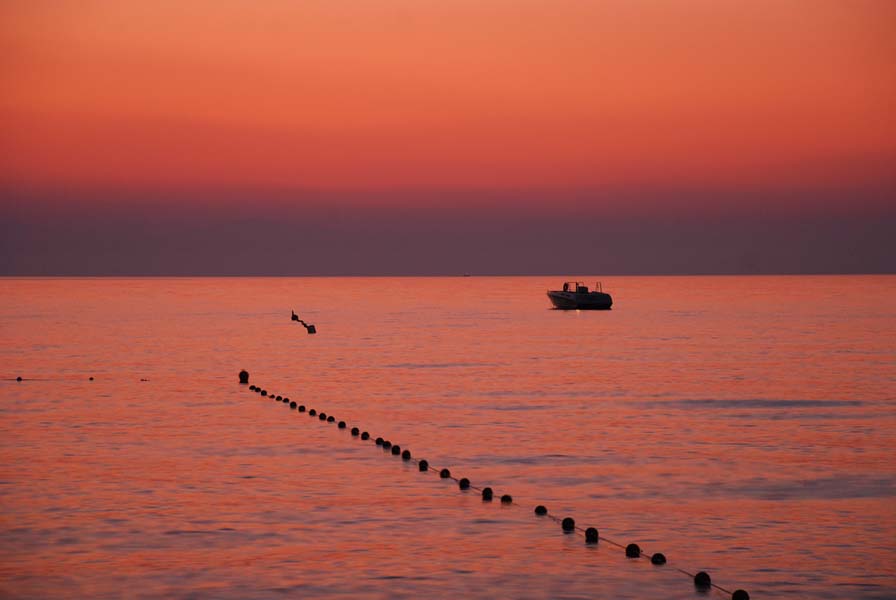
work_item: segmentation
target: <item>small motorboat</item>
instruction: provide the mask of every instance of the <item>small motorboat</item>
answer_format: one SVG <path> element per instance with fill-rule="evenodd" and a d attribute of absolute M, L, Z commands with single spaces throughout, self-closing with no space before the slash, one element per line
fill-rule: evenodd
<path fill-rule="evenodd" d="M 597 282 L 593 291 L 589 291 L 588 287 L 581 282 L 564 282 L 562 290 L 548 290 L 547 294 L 556 309 L 565 310 L 609 310 L 612 305 L 612 299 L 610 295 L 602 291 L 602 284 Z"/>

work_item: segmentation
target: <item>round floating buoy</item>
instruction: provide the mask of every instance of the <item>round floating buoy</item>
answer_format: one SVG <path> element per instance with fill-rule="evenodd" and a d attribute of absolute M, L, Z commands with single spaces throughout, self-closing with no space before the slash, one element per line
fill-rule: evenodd
<path fill-rule="evenodd" d="M 383 445 L 384 441 L 382 437 L 377 437 L 375 441 L 376 445 L 380 445 L 379 446 Z"/>
<path fill-rule="evenodd" d="M 345 429 L 346 427 L 346 423 L 343 421 L 339 421 L 338 425 L 337 425 L 339 429 Z"/>
<path fill-rule="evenodd" d="M 316 414 L 316 410 L 312 408 L 308 411 L 309 416 L 315 416 Z"/>
<path fill-rule="evenodd" d="M 598 543 L 599 536 L 597 529 L 593 527 L 588 527 L 585 532 L 585 537 L 586 543 L 590 544 L 594 544 Z"/>
<path fill-rule="evenodd" d="M 320 414 L 319 412 L 319 420 L 324 421 L 328 420 L 327 419 L 327 415 L 325 413 L 321 412 Z"/>
<path fill-rule="evenodd" d="M 411 459 L 411 454 L 409 450 L 405 449 L 404 451 L 403 449 L 401 456 L 403 460 L 408 461 Z"/>
<path fill-rule="evenodd" d="M 707 588 L 711 587 L 711 579 L 709 575 L 703 571 L 699 571 L 694 577 L 694 583 L 696 587 L 701 588 Z"/>
<path fill-rule="evenodd" d="M 368 440 L 370 436 L 370 434 L 366 431 L 364 431 L 361 435 L 361 439 L 364 440 Z"/>
<path fill-rule="evenodd" d="M 635 543 L 631 543 L 626 547 L 625 552 L 626 556 L 630 558 L 639 558 L 641 553 L 639 546 Z"/>
<path fill-rule="evenodd" d="M 392 444 L 390 441 L 386 440 L 384 440 L 382 445 L 384 449 L 387 449 L 391 448 Z"/>
<path fill-rule="evenodd" d="M 262 396 L 267 396 L 268 394 L 267 395 L 267 390 L 262 390 L 261 393 Z"/>
<path fill-rule="evenodd" d="M 493 498 L 493 490 L 489 487 L 487 487 L 482 490 L 482 497 L 483 501 L 491 501 Z"/>
<path fill-rule="evenodd" d="M 297 407 L 297 403 L 293 401 L 291 402 L 290 403 L 290 408 L 292 409 L 296 409 Z"/>
<path fill-rule="evenodd" d="M 335 422 L 335 417 L 331 416 L 328 416 L 326 420 L 328 423 L 332 423 Z"/>
<path fill-rule="evenodd" d="M 505 495 L 502 495 L 500 500 L 502 504 L 508 504 L 512 503 L 512 496 L 508 494 L 503 494 Z"/>
<path fill-rule="evenodd" d="M 661 553 L 654 553 L 651 557 L 651 563 L 655 565 L 661 565 L 666 564 L 666 557 Z"/>
<path fill-rule="evenodd" d="M 732 600 L 749 600 L 749 595 L 746 591 L 742 589 L 737 589 L 739 590 L 734 591 L 732 595 Z"/>
<path fill-rule="evenodd" d="M 93 375 L 92 377 L 91 375 L 89 378 L 89 381 L 93 381 L 94 379 Z"/>
<path fill-rule="evenodd" d="M 21 382 L 23 380 L 21 376 L 19 376 L 15 379 L 19 382 Z"/>
<path fill-rule="evenodd" d="M 547 514 L 547 509 L 544 505 L 539 505 L 535 507 L 534 511 L 536 515 L 542 516 Z"/>
<path fill-rule="evenodd" d="M 255 391 L 260 394 L 262 390 L 260 387 L 256 386 Z"/>
<path fill-rule="evenodd" d="M 440 472 L 440 478 L 447 478 L 451 477 L 449 469 L 445 468 L 443 468 Z"/>
<path fill-rule="evenodd" d="M 470 482 L 468 478 L 461 478 L 459 482 L 459 487 L 461 490 L 465 490 L 469 489 L 470 485 Z"/>
<path fill-rule="evenodd" d="M 245 384 L 249 382 L 249 373 L 245 370 L 241 370 L 239 373 L 239 381 L 241 384 Z"/>
<path fill-rule="evenodd" d="M 418 461 L 418 465 L 419 471 L 424 472 L 428 470 L 429 466 L 428 461 L 424 459 L 422 459 Z"/>
<path fill-rule="evenodd" d="M 277 394 L 276 399 L 277 401 L 281 401 L 283 400 L 282 396 L 278 395 Z"/>
<path fill-rule="evenodd" d="M 256 390 L 256 386 L 254 385 L 250 385 L 249 389 L 252 391 L 255 391 Z"/>
<path fill-rule="evenodd" d="M 396 456 L 400 455 L 401 451 L 401 449 L 399 445 L 393 445 L 391 449 L 391 453 Z"/>
<path fill-rule="evenodd" d="M 575 530 L 575 523 L 574 519 L 570 517 L 566 517 L 561 521 L 561 526 L 564 532 L 571 532 Z"/>
<path fill-rule="evenodd" d="M 290 399 L 288 397 L 284 397 L 283 402 L 286 403 L 290 403 Z"/>
<path fill-rule="evenodd" d="M 358 428 L 357 427 L 353 427 L 351 430 L 351 435 L 354 436 L 358 436 L 360 432 Z"/>
<path fill-rule="evenodd" d="M 298 407 L 298 411 L 300 412 L 304 412 L 306 411 L 306 407 L 303 405 L 299 405 Z"/>

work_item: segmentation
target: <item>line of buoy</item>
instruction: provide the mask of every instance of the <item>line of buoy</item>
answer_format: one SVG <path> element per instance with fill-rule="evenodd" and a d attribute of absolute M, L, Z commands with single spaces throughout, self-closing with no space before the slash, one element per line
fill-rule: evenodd
<path fill-rule="evenodd" d="M 537 505 L 534 510 L 535 515 L 549 518 L 560 524 L 562 531 L 568 534 L 580 533 L 584 536 L 586 545 L 596 544 L 601 540 L 624 550 L 627 558 L 637 559 L 648 555 L 635 542 L 624 546 L 599 534 L 598 529 L 594 527 L 582 528 L 577 526 L 573 517 L 559 518 L 550 514 L 545 505 Z M 415 459 L 420 472 L 434 472 L 442 479 L 453 479 L 462 491 L 472 489 L 480 492 L 483 502 L 493 501 L 494 491 L 489 487 L 479 488 L 472 485 L 469 479 L 465 477 L 459 479 L 453 476 L 448 468 L 438 469 L 430 466 L 426 459 Z M 679 568 L 674 569 L 692 578 L 695 588 L 699 591 L 706 591 L 713 588 L 731 595 L 731 600 L 749 600 L 750 596 L 744 589 L 730 591 L 712 582 L 710 575 L 702 570 L 694 574 Z M 385 451 L 390 451 L 392 455 L 399 456 L 405 461 L 412 460 L 410 451 L 381 437 L 376 437 L 374 443 Z M 665 555 L 658 552 L 649 556 L 650 563 L 660 567 L 667 563 Z M 500 500 L 502 505 L 518 506 L 510 494 L 502 494 Z M 266 390 L 254 385 L 248 388 L 264 397 L 268 395 Z M 336 418 L 321 412 L 318 419 L 322 421 L 334 422 Z M 362 440 L 370 440 L 370 434 L 366 430 L 359 435 Z M 243 380 L 244 371 L 240 371 L 240 383 L 248 383 L 248 372 Z M 345 421 L 339 421 L 338 428 L 344 430 L 347 426 Z M 314 408 L 310 408 L 307 413 L 312 417 L 317 414 Z M 359 429 L 355 426 L 351 430 L 352 436 L 357 436 Z M 305 412 L 305 405 L 300 405 L 299 412 Z M 292 402 L 289 408 L 295 408 Z M 276 400 L 282 400 L 279 395 Z M 291 402 L 286 398 L 285 403 Z"/>
<path fill-rule="evenodd" d="M 291 320 L 299 323 L 304 326 L 308 334 L 316 334 L 316 327 L 312 324 L 307 323 L 303 320 L 299 318 L 294 311 L 292 311 Z"/>

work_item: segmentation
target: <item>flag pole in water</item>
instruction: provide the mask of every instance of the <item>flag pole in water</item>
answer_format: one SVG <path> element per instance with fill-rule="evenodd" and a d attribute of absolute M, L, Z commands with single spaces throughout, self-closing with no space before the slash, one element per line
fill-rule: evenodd
<path fill-rule="evenodd" d="M 308 324 L 303 320 L 299 318 L 293 310 L 291 316 L 291 320 L 297 322 L 301 324 L 305 327 L 308 334 L 316 334 L 316 327 L 312 324 Z"/>

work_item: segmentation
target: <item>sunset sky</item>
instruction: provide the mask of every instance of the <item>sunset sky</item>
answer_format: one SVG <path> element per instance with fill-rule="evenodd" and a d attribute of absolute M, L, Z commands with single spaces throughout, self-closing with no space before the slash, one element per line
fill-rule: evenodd
<path fill-rule="evenodd" d="M 326 274 L 832 272 L 896 272 L 896 10 L 892 0 L 589 0 L 343 0 L 174 2 L 11 0 L 0 4 L 0 274 Z"/>

